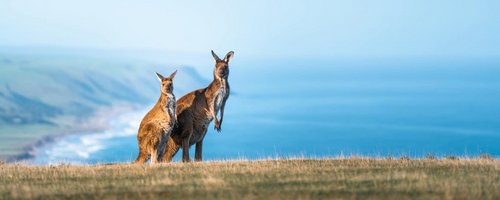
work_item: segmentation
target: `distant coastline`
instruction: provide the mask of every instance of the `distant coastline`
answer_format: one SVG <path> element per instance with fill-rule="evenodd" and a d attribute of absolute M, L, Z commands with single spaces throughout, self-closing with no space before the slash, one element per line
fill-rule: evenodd
<path fill-rule="evenodd" d="M 54 49 L 46 52 L 41 49 L 21 48 L 15 49 L 3 47 L 0 51 L 0 160 L 7 162 L 27 161 L 33 158 L 35 150 L 53 143 L 61 138 L 68 135 L 92 133 L 106 130 L 108 117 L 112 113 L 135 109 L 154 102 L 157 97 L 157 81 L 153 72 L 172 71 L 172 65 L 163 64 L 140 57 L 129 56 L 123 53 L 81 51 L 73 49 Z M 177 83 L 176 92 L 182 93 L 198 86 L 205 81 L 194 68 L 187 66 L 177 67 L 181 72 L 180 79 Z"/>
<path fill-rule="evenodd" d="M 71 127 L 66 129 L 63 129 L 53 134 L 47 134 L 38 140 L 33 143 L 29 144 L 24 147 L 22 152 L 16 155 L 11 156 L 7 157 L 6 162 L 10 163 L 15 162 L 29 162 L 34 159 L 37 155 L 37 150 L 51 144 L 58 142 L 62 138 L 66 136 L 73 135 L 80 135 L 91 134 L 91 133 L 104 131 L 110 127 L 109 123 L 112 116 L 114 116 L 133 111 L 138 110 L 143 107 L 143 105 L 133 104 L 121 104 L 119 105 L 112 105 L 114 106 L 100 108 L 94 112 L 91 116 L 80 120 Z"/>

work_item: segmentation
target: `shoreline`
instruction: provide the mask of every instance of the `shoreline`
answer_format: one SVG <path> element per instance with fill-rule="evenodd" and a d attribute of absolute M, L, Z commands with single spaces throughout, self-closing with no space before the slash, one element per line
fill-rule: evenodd
<path fill-rule="evenodd" d="M 120 104 L 112 106 L 99 108 L 92 114 L 88 117 L 81 119 L 76 120 L 71 127 L 62 129 L 56 133 L 50 134 L 44 134 L 42 137 L 31 144 L 24 146 L 19 154 L 6 157 L 5 162 L 8 163 L 29 162 L 33 160 L 37 155 L 37 150 L 50 145 L 57 143 L 61 139 L 67 136 L 74 135 L 86 135 L 91 134 L 97 132 L 101 132 L 106 130 L 110 128 L 111 117 L 133 111 L 137 111 L 144 105 L 134 104 Z"/>

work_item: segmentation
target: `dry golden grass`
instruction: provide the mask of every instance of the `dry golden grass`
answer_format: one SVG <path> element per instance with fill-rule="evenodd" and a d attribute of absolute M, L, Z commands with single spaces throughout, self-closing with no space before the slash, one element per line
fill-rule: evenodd
<path fill-rule="evenodd" d="M 500 160 L 478 159 L 438 160 L 434 159 L 418 160 L 391 160 L 360 158 L 347 158 L 345 159 L 298 159 L 251 161 L 227 161 L 181 164 L 183 163 L 163 164 L 154 166 L 144 165 L 140 166 L 121 164 L 116 165 L 74 166 L 64 165 L 52 166 L 0 165 L 0 198 L 6 199 L 161 199 L 277 199 L 409 199 L 500 199 Z"/>

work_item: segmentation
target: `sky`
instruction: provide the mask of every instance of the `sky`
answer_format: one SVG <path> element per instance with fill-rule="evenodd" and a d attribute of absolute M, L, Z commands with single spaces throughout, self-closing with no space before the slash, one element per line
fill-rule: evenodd
<path fill-rule="evenodd" d="M 341 57 L 430 56 L 457 57 L 500 56 L 500 1 L 484 0 L 480 1 L 432 0 L 410 1 L 395 0 L 365 1 L 360 0 L 342 1 L 268 1 L 264 0 L 246 1 L 173 1 L 151 0 L 145 1 L 111 0 L 107 1 L 97 0 L 72 1 L 60 0 L 0 0 L 0 46 L 59 47 L 109 49 L 162 50 L 199 53 L 214 49 L 221 52 L 232 50 L 241 54 L 265 57 L 299 57 L 310 58 Z"/>

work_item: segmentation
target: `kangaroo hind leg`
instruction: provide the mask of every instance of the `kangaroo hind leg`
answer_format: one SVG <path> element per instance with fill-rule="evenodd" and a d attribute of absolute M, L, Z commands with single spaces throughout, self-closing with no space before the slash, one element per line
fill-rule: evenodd
<path fill-rule="evenodd" d="M 195 161 L 199 162 L 202 161 L 202 150 L 203 140 L 199 141 L 197 144 L 196 142 L 195 153 Z"/>
<path fill-rule="evenodd" d="M 157 153 L 157 151 L 153 149 L 151 149 L 151 156 L 150 161 L 151 159 L 151 164 L 156 164 L 158 160 Z"/>
<path fill-rule="evenodd" d="M 174 156 L 176 155 L 180 148 L 180 146 L 176 144 L 174 140 L 170 137 L 167 142 L 166 145 L 164 152 L 162 155 L 161 160 L 163 162 L 171 162 Z"/>

